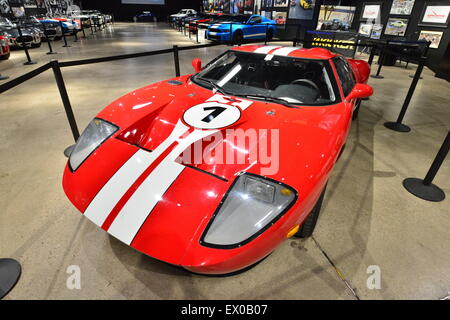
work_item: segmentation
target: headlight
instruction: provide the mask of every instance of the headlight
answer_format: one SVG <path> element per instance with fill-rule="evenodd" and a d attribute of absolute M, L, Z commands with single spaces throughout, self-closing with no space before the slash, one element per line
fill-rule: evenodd
<path fill-rule="evenodd" d="M 78 140 L 75 147 L 70 156 L 69 161 L 70 167 L 73 171 L 77 170 L 80 165 L 107 139 L 113 135 L 118 129 L 118 127 L 103 120 L 97 118 L 90 122 L 90 123 L 84 131 Z"/>
<path fill-rule="evenodd" d="M 238 177 L 233 185 L 225 196 L 215 214 L 211 220 L 203 235 L 201 241 L 203 245 L 215 247 L 226 247 L 230 248 L 240 246 L 250 241 L 272 225 L 293 205 L 297 197 L 296 191 L 290 187 L 281 183 L 251 174 L 245 173 Z"/>

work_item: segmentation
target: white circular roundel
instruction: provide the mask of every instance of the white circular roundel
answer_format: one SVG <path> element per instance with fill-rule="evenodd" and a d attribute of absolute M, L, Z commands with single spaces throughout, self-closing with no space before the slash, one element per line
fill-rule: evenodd
<path fill-rule="evenodd" d="M 241 116 L 241 112 L 239 108 L 235 106 L 223 104 L 215 102 L 209 102 L 196 105 L 185 111 L 183 116 L 183 120 L 189 125 L 195 128 L 204 129 L 218 129 L 222 128 L 227 127 L 235 123 L 239 120 Z"/>

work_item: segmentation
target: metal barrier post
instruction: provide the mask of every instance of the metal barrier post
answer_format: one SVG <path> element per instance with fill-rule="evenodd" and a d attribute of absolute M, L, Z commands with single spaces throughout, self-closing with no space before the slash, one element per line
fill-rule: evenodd
<path fill-rule="evenodd" d="M 444 191 L 437 186 L 432 183 L 444 160 L 448 154 L 450 147 L 450 131 L 448 131 L 447 135 L 431 166 L 424 179 L 408 178 L 403 181 L 403 186 L 411 193 L 418 197 L 428 201 L 432 201 L 437 202 L 445 200 L 445 195 Z"/>
<path fill-rule="evenodd" d="M 93 20 L 91 17 L 90 22 L 91 35 L 94 35 L 93 24 Z"/>
<path fill-rule="evenodd" d="M 197 24 L 196 31 L 196 43 L 199 43 L 199 27 Z"/>
<path fill-rule="evenodd" d="M 83 34 L 83 37 L 86 38 L 85 27 L 84 29 L 83 22 L 80 20 L 82 30 Z"/>
<path fill-rule="evenodd" d="M 416 87 L 419 80 L 425 64 L 426 62 L 426 58 L 421 56 L 420 61 L 409 90 L 406 97 L 400 113 L 396 122 L 388 122 L 384 123 L 384 126 L 389 129 L 399 132 L 407 132 L 411 131 L 410 127 L 402 123 L 404 117 L 408 108 Z"/>
<path fill-rule="evenodd" d="M 56 54 L 58 52 L 54 52 L 52 48 L 51 41 L 52 40 L 48 37 L 46 28 L 45 23 L 42 23 L 43 28 L 44 32 L 44 34 L 46 38 L 48 44 L 49 52 L 47 52 L 48 55 L 52 54 Z"/>
<path fill-rule="evenodd" d="M 372 66 L 375 54 L 377 48 L 373 43 L 372 45 L 369 58 L 368 62 L 370 66 Z"/>
<path fill-rule="evenodd" d="M 176 45 L 174 45 L 173 48 L 174 61 L 175 69 L 175 73 L 176 77 L 179 77 L 180 75 L 180 70 L 179 57 L 178 46 Z"/>
<path fill-rule="evenodd" d="M 27 58 L 27 62 L 24 63 L 24 65 L 32 65 L 37 63 L 33 61 L 32 62 L 30 55 L 28 51 L 28 48 L 25 42 L 24 41 L 22 31 L 20 27 L 19 26 L 17 27 L 19 35 L 22 41 L 22 47 L 23 47 Z"/>
<path fill-rule="evenodd" d="M 78 42 L 78 36 L 77 35 L 78 31 L 76 30 L 75 29 L 74 38 L 75 38 L 74 42 Z"/>
<path fill-rule="evenodd" d="M 64 43 L 63 47 L 70 47 L 67 42 L 66 35 L 63 27 L 63 23 L 64 22 L 60 21 L 60 24 L 62 32 Z"/>
<path fill-rule="evenodd" d="M 232 33 L 232 23 L 230 23 L 229 41 L 231 45 L 233 44 Z"/>
<path fill-rule="evenodd" d="M 384 77 L 380 75 L 381 71 L 383 65 L 385 60 L 386 50 L 388 46 L 388 42 L 387 41 L 383 48 L 382 52 L 380 52 L 379 62 L 378 69 L 376 75 L 372 75 L 371 77 L 377 79 L 383 79 Z"/>
<path fill-rule="evenodd" d="M 268 24 L 265 24 L 265 39 L 264 44 L 267 45 L 268 39 Z"/>
<path fill-rule="evenodd" d="M 77 141 L 80 135 L 78 129 L 73 111 L 68 95 L 64 81 L 59 64 L 57 60 L 51 60 L 50 62 L 55 78 L 64 107 L 66 114 L 75 142 Z"/>

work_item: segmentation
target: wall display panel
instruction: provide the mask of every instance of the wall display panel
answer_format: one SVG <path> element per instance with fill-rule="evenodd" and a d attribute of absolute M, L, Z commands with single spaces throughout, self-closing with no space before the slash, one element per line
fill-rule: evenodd
<path fill-rule="evenodd" d="M 401 36 L 401 37 L 405 35 L 407 28 L 409 19 L 395 18 L 389 18 L 384 34 L 388 35 Z"/>
<path fill-rule="evenodd" d="M 383 26 L 382 24 L 374 24 L 372 28 L 372 30 L 370 38 L 375 39 L 380 39 L 382 34 Z"/>
<path fill-rule="evenodd" d="M 165 3 L 165 1 L 163 0 L 121 0 L 122 4 L 136 4 L 153 5 L 164 5 Z"/>
<path fill-rule="evenodd" d="M 284 7 L 284 8 L 288 7 L 289 3 L 289 0 L 274 0 L 273 6 L 276 7 Z"/>
<path fill-rule="evenodd" d="M 254 3 L 254 13 L 257 14 L 261 14 L 262 16 L 261 12 L 262 4 L 262 0 L 255 0 Z"/>
<path fill-rule="evenodd" d="M 363 36 L 368 37 L 370 37 L 372 32 L 373 24 L 367 23 L 361 23 L 359 27 L 358 33 Z"/>
<path fill-rule="evenodd" d="M 352 24 L 355 15 L 356 7 L 344 6 L 338 6 L 322 5 L 320 9 L 317 27 L 317 30 L 348 31 Z"/>
<path fill-rule="evenodd" d="M 12 7 L 12 12 L 15 18 L 16 17 L 21 17 L 25 15 L 25 9 L 22 5 L 22 7 Z"/>
<path fill-rule="evenodd" d="M 274 12 L 273 15 L 273 20 L 275 20 L 277 24 L 281 24 L 282 25 L 286 24 L 287 14 L 287 12 Z"/>
<path fill-rule="evenodd" d="M 249 12 L 253 12 L 254 8 L 254 0 L 244 0 L 244 11 Z"/>
<path fill-rule="evenodd" d="M 421 19 L 419 25 L 426 26 L 446 27 L 449 23 L 450 17 L 450 6 L 446 6 L 438 5 L 440 3 L 427 3 L 424 8 Z"/>
<path fill-rule="evenodd" d="M 312 20 L 314 15 L 314 9 L 316 0 L 291 0 L 290 2 L 289 15 L 289 19 L 293 19 Z"/>
<path fill-rule="evenodd" d="M 46 5 L 44 0 L 36 0 L 37 7 L 40 8 L 46 8 Z"/>
<path fill-rule="evenodd" d="M 424 41 L 431 42 L 430 47 L 430 48 L 437 49 L 438 49 L 443 36 L 443 32 L 434 31 L 430 31 L 422 30 L 420 33 L 418 41 Z"/>
<path fill-rule="evenodd" d="M 268 8 L 268 7 L 272 7 L 273 5 L 273 0 L 262 0 L 262 6 Z"/>
<path fill-rule="evenodd" d="M 361 18 L 363 20 L 375 20 L 380 19 L 381 8 L 381 4 L 364 3 L 363 6 Z"/>
<path fill-rule="evenodd" d="M 392 15 L 410 15 L 412 12 L 414 6 L 415 0 L 393 0 L 393 1 L 390 13 Z"/>
<path fill-rule="evenodd" d="M 244 12 L 244 0 L 231 0 L 230 3 L 230 13 L 233 14 L 243 14 Z"/>

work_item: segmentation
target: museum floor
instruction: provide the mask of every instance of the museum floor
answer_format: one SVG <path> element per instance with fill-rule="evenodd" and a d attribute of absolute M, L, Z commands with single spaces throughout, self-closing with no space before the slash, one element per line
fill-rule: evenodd
<path fill-rule="evenodd" d="M 314 237 L 305 241 L 294 239 L 287 240 L 268 258 L 252 270 L 234 277 L 217 278 L 192 275 L 143 255 L 109 236 L 81 215 L 67 200 L 61 186 L 61 178 L 66 159 L 62 153 L 73 141 L 51 70 L 0 95 L 0 257 L 12 257 L 22 262 L 23 272 L 19 284 L 5 299 L 357 299 L 438 299 L 447 295 L 450 289 L 450 158 L 445 161 L 435 181 L 447 194 L 447 199 L 439 203 L 426 202 L 411 195 L 402 186 L 403 178 L 424 176 L 450 127 L 450 83 L 434 77 L 432 72 L 426 69 L 405 119 L 412 129 L 412 133 L 402 134 L 388 130 L 382 125 L 386 121 L 396 119 L 411 81 L 408 76 L 414 72 L 414 66 L 407 70 L 399 67 L 384 67 L 382 73 L 386 79 L 370 79 L 376 93 L 370 100 L 364 101 L 358 120 L 354 122 L 345 152 L 333 172 Z M 173 56 L 165 55 L 66 68 L 63 73 L 79 127 L 83 129 L 99 110 L 120 96 L 136 88 L 174 76 Z M 174 44 L 191 45 L 192 41 L 163 24 L 128 24 L 116 23 L 114 27 L 64 49 L 61 42 L 54 44 L 58 55 L 48 56 L 46 44 L 31 51 L 32 58 L 41 64 L 51 59 L 67 60 L 167 48 Z M 198 56 L 206 62 L 225 50 L 225 45 L 180 53 L 182 74 L 191 72 L 190 60 Z M 13 78 L 37 66 L 23 66 L 24 56 L 21 51 L 12 53 L 11 60 L 0 62 L 0 73 Z M 69 290 L 66 285 L 70 265 L 79 266 L 81 271 L 81 289 Z M 367 288 L 368 267 L 378 265 L 381 271 L 381 290 Z M 341 278 L 326 256 L 330 258 L 347 282 Z"/>

